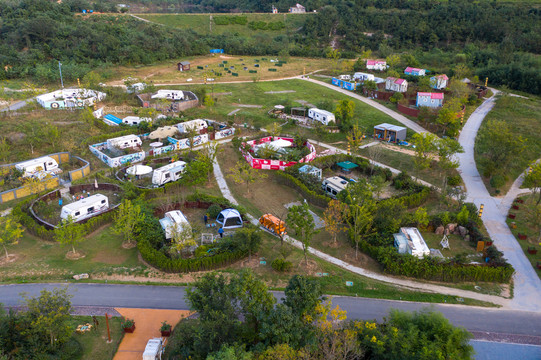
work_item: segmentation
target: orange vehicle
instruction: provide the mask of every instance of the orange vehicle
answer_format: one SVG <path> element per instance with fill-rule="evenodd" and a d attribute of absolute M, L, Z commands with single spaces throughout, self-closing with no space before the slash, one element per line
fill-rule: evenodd
<path fill-rule="evenodd" d="M 285 222 L 279 219 L 273 215 L 271 214 L 265 214 L 259 219 L 259 223 L 266 229 L 271 232 L 279 236 L 282 236 L 286 234 L 285 227 Z"/>

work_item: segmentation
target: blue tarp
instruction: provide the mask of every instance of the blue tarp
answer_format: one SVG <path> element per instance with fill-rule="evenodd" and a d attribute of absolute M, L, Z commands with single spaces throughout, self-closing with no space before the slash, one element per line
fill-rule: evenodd
<path fill-rule="evenodd" d="M 224 50 L 222 49 L 210 49 L 210 53 L 224 53 Z"/>
<path fill-rule="evenodd" d="M 110 122 L 118 125 L 122 123 L 122 119 L 119 118 L 111 114 L 107 114 L 104 116 L 104 120 L 106 120 Z"/>

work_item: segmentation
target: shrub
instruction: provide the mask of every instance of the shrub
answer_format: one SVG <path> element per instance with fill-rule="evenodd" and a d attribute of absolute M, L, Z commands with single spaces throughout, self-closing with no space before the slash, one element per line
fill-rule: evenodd
<path fill-rule="evenodd" d="M 209 216 L 209 218 L 213 219 L 217 218 L 217 217 L 222 210 L 220 206 L 219 205 L 213 204 L 207 210 L 207 212 Z"/>
<path fill-rule="evenodd" d="M 447 180 L 448 185 L 451 186 L 456 186 L 460 185 L 461 181 L 461 179 L 460 175 L 457 175 L 453 176 L 449 176 Z"/>
<path fill-rule="evenodd" d="M 280 258 L 279 258 L 272 261 L 271 266 L 273 269 L 279 272 L 286 272 L 290 271 L 293 265 L 292 262 L 284 260 Z"/>
<path fill-rule="evenodd" d="M 492 178 L 490 180 L 490 184 L 493 188 L 497 189 L 500 188 L 505 185 L 506 180 L 504 176 L 499 174 L 492 176 Z"/>

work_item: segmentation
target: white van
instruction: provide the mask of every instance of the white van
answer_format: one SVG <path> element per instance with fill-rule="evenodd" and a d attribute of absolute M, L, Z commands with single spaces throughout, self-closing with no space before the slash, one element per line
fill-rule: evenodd
<path fill-rule="evenodd" d="M 40 172 L 54 170 L 59 168 L 58 164 L 52 157 L 46 156 L 19 163 L 15 165 L 15 168 L 23 172 L 23 177 L 29 177 L 34 175 Z"/>
<path fill-rule="evenodd" d="M 165 217 L 159 220 L 161 226 L 165 233 L 165 238 L 170 240 L 173 236 L 173 232 L 175 228 L 181 231 L 187 228 L 191 230 L 191 226 L 188 221 L 185 215 L 179 210 L 176 210 L 165 213 Z"/>
<path fill-rule="evenodd" d="M 324 179 L 322 183 L 322 188 L 325 193 L 329 196 L 335 199 L 336 199 L 339 192 L 343 191 L 347 187 L 349 183 L 348 181 L 337 176 L 335 176 Z"/>
<path fill-rule="evenodd" d="M 143 354 L 143 360 L 161 360 L 161 357 L 164 349 L 162 339 L 160 338 L 153 338 L 148 341 Z"/>
<path fill-rule="evenodd" d="M 160 186 L 166 183 L 180 179 L 186 167 L 186 162 L 182 161 L 176 161 L 172 163 L 159 168 L 154 170 L 152 178 L 152 183 L 157 186 Z"/>
<path fill-rule="evenodd" d="M 109 205 L 108 198 L 104 195 L 100 194 L 96 194 L 77 201 L 63 206 L 61 210 L 61 219 L 67 219 L 70 215 L 75 221 L 79 221 L 93 216 L 103 212 L 109 209 Z"/>

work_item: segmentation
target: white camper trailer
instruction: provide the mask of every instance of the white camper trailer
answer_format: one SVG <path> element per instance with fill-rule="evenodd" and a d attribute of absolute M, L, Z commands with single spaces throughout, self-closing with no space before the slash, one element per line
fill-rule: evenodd
<path fill-rule="evenodd" d="M 363 82 L 368 80 L 369 81 L 375 81 L 375 76 L 372 74 L 360 72 L 355 72 L 357 73 L 354 73 L 353 77 L 355 80 Z"/>
<path fill-rule="evenodd" d="M 208 125 L 206 121 L 201 119 L 194 119 L 196 120 L 187 121 L 176 125 L 180 133 L 187 133 L 192 130 L 199 134 L 201 130 L 205 129 L 209 126 Z"/>
<path fill-rule="evenodd" d="M 189 229 L 191 232 L 191 227 L 185 215 L 179 210 L 176 210 L 165 213 L 165 218 L 159 220 L 161 226 L 165 233 L 166 239 L 171 239 L 173 236 L 173 232 L 175 228 L 180 231 L 182 231 L 185 229 Z"/>
<path fill-rule="evenodd" d="M 408 253 L 412 255 L 422 259 L 426 256 L 430 255 L 430 250 L 427 245 L 417 228 L 411 227 L 401 227 L 399 233 L 393 235 L 394 239 L 395 247 L 397 247 L 399 253 Z"/>
<path fill-rule="evenodd" d="M 163 343 L 161 338 L 153 338 L 148 341 L 143 354 L 143 360 L 161 360 L 161 356 L 164 350 Z"/>
<path fill-rule="evenodd" d="M 54 170 L 59 168 L 58 164 L 52 157 L 46 156 L 19 163 L 15 165 L 15 168 L 23 172 L 23 177 L 29 177 L 41 172 Z"/>
<path fill-rule="evenodd" d="M 132 126 L 136 126 L 143 122 L 146 122 L 151 123 L 152 121 L 152 119 L 147 117 L 148 118 L 144 118 L 136 116 L 126 116 L 122 121 L 124 124 Z"/>
<path fill-rule="evenodd" d="M 324 179 L 322 183 L 322 188 L 325 193 L 329 196 L 335 199 L 336 199 L 338 193 L 342 191 L 348 186 L 349 182 L 346 180 L 342 178 L 337 176 L 335 176 Z"/>
<path fill-rule="evenodd" d="M 139 147 L 142 145 L 142 141 L 140 137 L 135 135 L 127 135 L 119 137 L 115 138 L 109 139 L 107 141 L 107 146 L 110 148 L 114 148 L 123 149 L 128 148 Z"/>
<path fill-rule="evenodd" d="M 63 206 L 61 212 L 61 219 L 67 219 L 70 215 L 75 221 L 79 221 L 93 216 L 103 212 L 109 209 L 109 205 L 108 198 L 104 195 L 100 194 L 96 194 L 77 201 Z"/>
<path fill-rule="evenodd" d="M 152 183 L 155 185 L 160 186 L 171 181 L 175 181 L 181 178 L 182 174 L 185 170 L 186 166 L 186 162 L 182 161 L 177 161 L 154 170 L 152 178 Z"/>
<path fill-rule="evenodd" d="M 315 108 L 311 108 L 308 112 L 308 117 L 313 120 L 318 121 L 325 125 L 328 125 L 330 121 L 331 122 L 336 122 L 334 114 L 328 111 Z"/>

